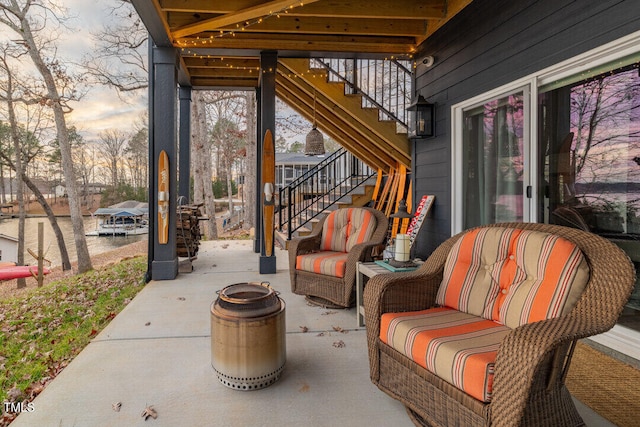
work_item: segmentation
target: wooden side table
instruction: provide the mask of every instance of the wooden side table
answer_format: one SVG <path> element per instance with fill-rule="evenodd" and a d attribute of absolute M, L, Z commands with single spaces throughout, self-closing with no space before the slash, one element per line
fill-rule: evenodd
<path fill-rule="evenodd" d="M 363 292 L 365 281 L 365 277 L 370 278 L 380 274 L 392 273 L 390 270 L 373 262 L 358 262 L 356 266 L 356 312 L 357 326 L 361 327 L 365 325 L 364 317 Z"/>

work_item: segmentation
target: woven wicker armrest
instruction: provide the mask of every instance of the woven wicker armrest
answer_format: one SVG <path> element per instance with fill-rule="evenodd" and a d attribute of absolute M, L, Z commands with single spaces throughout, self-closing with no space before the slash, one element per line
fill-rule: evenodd
<path fill-rule="evenodd" d="M 375 382 L 379 373 L 379 364 L 378 343 L 380 331 L 381 314 L 388 312 L 414 311 L 430 308 L 435 304 L 435 298 L 442 279 L 442 270 L 431 272 L 424 268 L 412 272 L 375 275 L 366 284 L 363 295 L 371 373 L 371 377 Z"/>
<path fill-rule="evenodd" d="M 311 252 L 315 250 L 319 250 L 321 239 L 320 233 L 316 233 L 304 237 L 300 237 L 290 240 L 288 247 L 289 258 L 293 260 L 293 265 L 295 265 L 295 260 L 297 256 L 303 254 Z"/>
<path fill-rule="evenodd" d="M 290 241 L 288 250 L 294 254 L 298 255 L 315 250 L 319 250 L 321 239 L 321 234 L 316 234 L 303 237 L 295 238 Z"/>
<path fill-rule="evenodd" d="M 569 316 L 563 316 L 523 325 L 513 330 L 502 342 L 497 355 L 494 374 L 492 408 L 492 421 L 497 425 L 525 418 L 524 411 L 531 396 L 546 393 L 558 393 L 563 386 L 563 371 L 567 352 L 571 343 L 577 339 L 586 336 L 583 326 L 576 319 Z"/>

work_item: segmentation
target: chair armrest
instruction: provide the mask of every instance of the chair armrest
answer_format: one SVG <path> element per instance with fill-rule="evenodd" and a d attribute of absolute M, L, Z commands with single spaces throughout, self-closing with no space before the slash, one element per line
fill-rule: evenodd
<path fill-rule="evenodd" d="M 554 366 L 558 351 L 561 358 L 561 364 L 565 363 L 566 352 L 573 341 L 591 335 L 584 327 L 585 325 L 574 317 L 568 315 L 523 325 L 515 329 L 507 335 L 501 344 L 497 354 L 494 374 L 492 407 L 492 422 L 497 425 L 504 425 L 523 418 L 527 403 L 531 396 L 548 392 L 562 386 L 564 379 L 562 372 L 552 372 L 556 369 L 563 370 L 569 366 Z"/>
<path fill-rule="evenodd" d="M 288 245 L 289 265 L 291 270 L 295 269 L 297 255 L 309 253 L 319 249 L 321 241 L 320 229 L 318 232 L 302 237 L 291 239 Z"/>
<path fill-rule="evenodd" d="M 414 311 L 434 307 L 436 294 L 441 282 L 443 269 L 432 271 L 425 263 L 420 269 L 410 272 L 382 274 L 370 278 L 365 287 L 363 296 L 366 328 L 370 366 L 370 375 L 373 382 L 377 384 L 379 377 L 379 347 L 380 323 L 382 314 L 389 312 Z"/>

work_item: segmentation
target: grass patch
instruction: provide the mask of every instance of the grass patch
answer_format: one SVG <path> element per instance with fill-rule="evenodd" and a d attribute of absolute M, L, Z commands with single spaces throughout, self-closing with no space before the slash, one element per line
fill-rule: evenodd
<path fill-rule="evenodd" d="M 11 298 L 0 302 L 0 402 L 30 401 L 119 313 L 144 286 L 144 276 L 147 266 L 146 257 L 136 257 L 102 269 L 64 279 L 34 290 L 24 296 Z"/>

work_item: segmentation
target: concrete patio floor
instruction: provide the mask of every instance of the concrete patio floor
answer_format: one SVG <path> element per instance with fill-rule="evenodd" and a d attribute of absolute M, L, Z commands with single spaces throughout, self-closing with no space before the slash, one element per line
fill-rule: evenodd
<path fill-rule="evenodd" d="M 174 281 L 152 281 L 138 295 L 70 364 L 33 402 L 33 411 L 22 413 L 11 426 L 207 426 L 412 426 L 403 406 L 376 388 L 369 380 L 365 330 L 356 326 L 355 310 L 331 310 L 308 306 L 303 296 L 293 295 L 290 290 L 286 251 L 277 250 L 277 274 L 261 276 L 258 272 L 259 255 L 252 252 L 252 241 L 203 242 L 192 273 L 179 275 Z M 211 366 L 210 333 L 210 307 L 216 296 L 215 292 L 230 284 L 250 281 L 268 281 L 286 303 L 286 332 L 287 362 L 281 378 L 273 385 L 258 391 L 236 391 L 223 386 L 217 379 Z M 578 402 L 578 407 L 588 426 L 613 426 Z M 140 415 L 149 404 L 157 411 L 157 418 L 145 420 Z M 121 402 L 121 409 L 117 413 L 111 406 Z"/>

